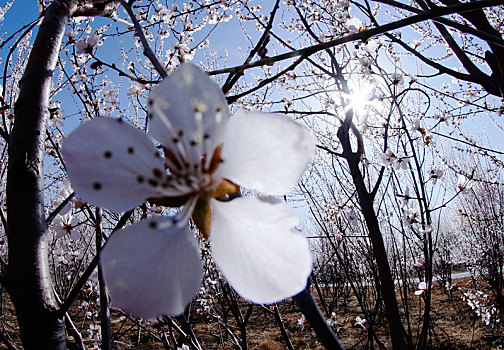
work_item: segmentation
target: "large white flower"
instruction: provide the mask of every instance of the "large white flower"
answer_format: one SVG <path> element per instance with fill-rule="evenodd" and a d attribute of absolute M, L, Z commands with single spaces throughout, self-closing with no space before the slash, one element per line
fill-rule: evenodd
<path fill-rule="evenodd" d="M 157 149 L 148 136 L 127 123 L 108 118 L 97 118 L 78 127 L 64 142 L 63 153 L 69 175 L 75 190 L 84 200 L 114 211 L 130 210 L 147 200 L 153 204 L 184 207 L 176 216 L 155 216 L 114 233 L 102 250 L 101 262 L 113 304 L 140 317 L 154 318 L 163 314 L 178 315 L 197 292 L 202 278 L 202 271 L 197 241 L 186 223 L 191 216 L 204 239 L 209 239 L 214 260 L 228 281 L 242 297 L 256 303 L 272 303 L 294 295 L 303 290 L 312 267 L 307 241 L 295 228 L 298 218 L 287 204 L 272 197 L 240 197 L 229 201 L 228 195 L 239 190 L 238 184 L 268 195 L 280 195 L 289 191 L 296 185 L 314 154 L 314 137 L 308 129 L 284 116 L 253 112 L 240 112 L 229 118 L 226 100 L 219 87 L 202 70 L 191 64 L 183 64 L 151 92 L 148 107 L 149 135 L 161 143 Z"/>

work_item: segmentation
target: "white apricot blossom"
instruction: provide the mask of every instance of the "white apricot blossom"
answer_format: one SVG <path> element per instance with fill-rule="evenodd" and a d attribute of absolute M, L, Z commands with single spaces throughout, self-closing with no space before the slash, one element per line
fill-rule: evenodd
<path fill-rule="evenodd" d="M 354 326 L 358 326 L 364 328 L 365 328 L 365 323 L 367 322 L 366 319 L 362 318 L 359 317 L 361 316 L 357 316 L 355 320 Z"/>
<path fill-rule="evenodd" d="M 225 98 L 219 87 L 201 70 L 192 64 L 184 63 L 152 90 L 148 103 L 149 136 L 124 122 L 109 118 L 96 118 L 81 125 L 64 140 L 63 154 L 73 187 L 84 200 L 116 212 L 132 209 L 146 201 L 156 205 L 183 207 L 175 216 L 156 215 L 114 233 L 103 248 L 100 258 L 112 303 L 135 316 L 151 319 L 164 314 L 180 315 L 189 301 L 197 294 L 203 276 L 197 240 L 186 222 L 192 217 L 202 238 L 209 240 L 214 260 L 227 280 L 243 298 L 259 304 L 274 303 L 303 291 L 313 266 L 306 238 L 296 230 L 297 216 L 288 205 L 272 196 L 286 194 L 296 185 L 314 154 L 314 136 L 307 128 L 282 115 L 240 111 L 230 118 Z M 262 198 L 229 196 L 240 190 L 237 184 L 267 195 Z M 149 135 L 161 144 L 156 148 Z"/>
<path fill-rule="evenodd" d="M 75 45 L 77 49 L 76 52 L 78 54 L 91 53 L 93 48 L 97 45 L 100 45 L 99 36 L 95 33 L 94 33 L 87 38 L 77 41 L 76 45 Z"/>
<path fill-rule="evenodd" d="M 69 234 L 73 240 L 77 240 L 80 238 L 80 234 L 76 230 L 72 230 L 76 223 L 77 223 L 76 219 L 72 215 L 70 211 L 62 215 L 57 215 L 53 222 L 52 226 L 56 234 L 55 238 L 58 239 Z"/>
<path fill-rule="evenodd" d="M 457 186 L 461 192 L 472 187 L 472 184 L 471 179 L 470 179 L 465 176 L 461 174 L 460 174 L 457 181 Z"/>
<path fill-rule="evenodd" d="M 414 291 L 415 295 L 419 296 L 423 294 L 424 292 L 428 290 L 428 286 L 426 282 L 422 281 L 418 284 L 418 290 Z"/>

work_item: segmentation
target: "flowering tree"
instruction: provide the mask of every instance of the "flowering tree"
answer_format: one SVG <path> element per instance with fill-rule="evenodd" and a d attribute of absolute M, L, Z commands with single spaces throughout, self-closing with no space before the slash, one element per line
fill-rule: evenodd
<path fill-rule="evenodd" d="M 66 332 L 80 342 L 68 310 L 85 286 L 95 297 L 79 306 L 101 321 L 101 329 L 93 324 L 88 333 L 98 347 L 111 348 L 108 301 L 135 316 L 149 319 L 176 316 L 194 348 L 199 346 L 187 322 L 187 304 L 195 297 L 221 287 L 220 302 L 236 312 L 240 306 L 226 282 L 246 301 L 267 305 L 293 296 L 327 348 L 341 347 L 333 332 L 333 310 L 323 303 L 325 318 L 320 314 L 306 285 L 308 276 L 323 296 L 317 275 L 332 276 L 323 284 L 334 286 L 334 277 L 357 297 L 364 317 L 356 319 L 356 326 L 369 332 L 368 342 L 384 346 L 375 329 L 379 317 L 386 318 L 393 349 L 424 348 L 428 345 L 434 263 L 440 217 L 461 193 L 483 177 L 461 165 L 460 156 L 470 151 L 489 161 L 488 170 L 500 175 L 502 152 L 476 138 L 467 127 L 470 120 L 483 113 L 498 127 L 502 110 L 503 42 L 499 22 L 503 1 L 416 1 L 414 5 L 391 1 L 288 1 L 271 3 L 267 10 L 251 1 L 189 1 L 182 4 L 165 1 L 41 0 L 39 17 L 1 43 L 14 43 L 2 59 L 4 70 L 1 99 L 2 175 L 2 226 L 5 233 L 2 281 L 14 304 L 25 348 L 66 348 Z M 223 41 L 211 34 L 229 24 L 241 29 L 248 51 L 218 51 Z M 410 298 L 420 298 L 425 305 L 418 334 L 414 334 L 409 313 Z M 247 316 L 232 312 L 241 328 L 241 348 L 246 348 Z M 305 235 L 315 227 L 319 234 L 309 248 Z M 299 204 L 302 226 L 288 202 Z M 274 313 L 288 343 L 278 310 Z M 394 280 L 403 280 L 398 296 Z M 447 173 L 461 181 L 451 185 Z M 208 300 L 200 303 L 202 308 L 212 309 Z M 13 2 L 1 9 L 6 17 Z M 312 256 L 317 263 L 312 273 Z"/>

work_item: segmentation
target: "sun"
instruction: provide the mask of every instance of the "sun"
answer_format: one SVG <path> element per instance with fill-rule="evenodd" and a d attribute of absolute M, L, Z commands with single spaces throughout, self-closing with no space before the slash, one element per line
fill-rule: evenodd
<path fill-rule="evenodd" d="M 376 89 L 370 83 L 363 85 L 349 84 L 350 92 L 348 99 L 350 102 L 349 107 L 354 109 L 354 113 L 360 114 L 365 113 L 366 107 L 373 103 L 375 97 Z"/>

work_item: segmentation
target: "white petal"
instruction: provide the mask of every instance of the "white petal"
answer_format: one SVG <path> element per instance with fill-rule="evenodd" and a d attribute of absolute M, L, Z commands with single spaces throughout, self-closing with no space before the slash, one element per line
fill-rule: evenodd
<path fill-rule="evenodd" d="M 185 307 L 196 294 L 200 286 L 203 273 L 200 260 L 200 256 L 196 241 L 187 224 L 180 228 L 173 226 L 171 217 L 154 216 L 153 218 L 145 220 L 114 233 L 107 242 L 101 253 L 100 258 L 112 304 L 135 316 L 147 319 L 153 319 L 164 314 L 174 316 L 183 313 Z"/>
<path fill-rule="evenodd" d="M 312 132 L 307 128 L 285 116 L 263 113 L 239 112 L 230 119 L 224 137 L 222 155 L 223 162 L 218 170 L 218 175 L 231 180 L 244 187 L 251 188 L 270 195 L 280 195 L 289 192 L 298 182 L 307 166 L 314 156 L 315 142 Z"/>
<path fill-rule="evenodd" d="M 110 118 L 97 118 L 81 125 L 67 137 L 63 144 L 63 155 L 71 182 L 75 190 L 84 200 L 113 211 L 124 211 L 135 207 L 150 197 L 169 193 L 160 186 L 165 175 L 164 163 L 154 145 L 147 135 L 127 123 Z M 162 173 L 161 178 L 158 173 Z"/>
<path fill-rule="evenodd" d="M 176 153 L 180 153 L 186 160 L 192 164 L 200 162 L 200 157 L 206 153 L 211 155 L 214 149 L 221 141 L 226 122 L 229 117 L 227 102 L 219 86 L 201 69 L 191 63 L 183 63 L 176 69 L 156 87 L 152 90 L 149 100 L 148 109 L 150 113 L 149 126 L 149 135 Z"/>
<path fill-rule="evenodd" d="M 273 303 L 295 295 L 302 291 L 305 287 L 312 268 L 312 262 L 307 239 L 294 229 L 298 219 L 289 205 L 272 198 L 262 199 L 241 197 L 225 203 L 213 200 L 211 204 L 213 215 L 213 220 L 210 241 L 213 258 L 227 280 L 242 297 L 253 302 L 261 304 Z"/>

